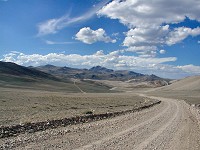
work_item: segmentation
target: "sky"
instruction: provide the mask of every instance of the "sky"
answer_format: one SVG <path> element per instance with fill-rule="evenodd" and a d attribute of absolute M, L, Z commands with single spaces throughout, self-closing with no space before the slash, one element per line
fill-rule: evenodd
<path fill-rule="evenodd" d="M 129 70 L 146 74 L 154 74 L 162 77 L 171 78 L 180 78 L 195 75 L 200 75 L 200 0 L 136 0 L 0 0 L 0 61 L 13 62 L 25 66 L 39 66 L 49 64 L 60 66 L 65 66 L 79 68 L 90 68 L 98 65 L 112 69 L 119 70 Z"/>

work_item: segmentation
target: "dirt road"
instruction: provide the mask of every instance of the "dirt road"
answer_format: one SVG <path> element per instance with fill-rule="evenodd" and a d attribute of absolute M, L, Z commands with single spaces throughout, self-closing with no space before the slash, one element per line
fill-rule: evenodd
<path fill-rule="evenodd" d="M 161 98 L 156 97 L 163 102 L 161 104 L 156 106 L 139 112 L 127 114 L 110 119 L 107 119 L 95 122 L 76 125 L 68 127 L 49 130 L 32 134 L 26 134 L 15 137 L 8 139 L 3 139 L 0 143 L 5 148 L 22 149 L 66 149 L 70 150 L 73 149 L 80 150 L 84 149 L 87 150 L 91 149 L 100 150 L 110 149 L 135 150 L 140 150 L 144 149 L 151 150 L 167 150 L 200 150 L 200 129 L 198 125 L 197 120 L 192 114 L 189 105 L 182 101 L 171 99 Z M 155 97 L 151 97 L 152 98 L 157 98 Z"/>

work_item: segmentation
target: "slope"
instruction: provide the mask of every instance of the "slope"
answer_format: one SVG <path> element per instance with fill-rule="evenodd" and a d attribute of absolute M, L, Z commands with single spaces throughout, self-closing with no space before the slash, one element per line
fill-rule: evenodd
<path fill-rule="evenodd" d="M 163 88 L 165 90 L 188 90 L 186 91 L 200 90 L 200 76 L 191 76 L 193 77 L 189 77 L 179 80 L 178 80 L 174 82 L 170 85 Z"/>
<path fill-rule="evenodd" d="M 0 62 L 0 87 L 13 88 L 33 89 L 36 90 L 54 91 L 61 92 L 59 91 L 70 92 L 80 92 L 71 80 L 67 78 L 67 79 L 55 77 L 55 76 L 35 69 L 31 67 L 26 67 L 18 65 L 14 63 L 8 62 Z M 83 88 L 85 92 L 109 92 L 110 87 L 101 85 L 88 83 L 81 81 L 77 84 L 79 85 Z"/>
<path fill-rule="evenodd" d="M 157 96 L 167 97 L 172 98 L 180 99 L 184 100 L 190 104 L 200 104 L 200 76 L 191 76 L 193 77 L 189 77 L 182 79 L 178 80 L 167 86 L 159 88 L 156 90 L 149 92 L 149 94 Z"/>

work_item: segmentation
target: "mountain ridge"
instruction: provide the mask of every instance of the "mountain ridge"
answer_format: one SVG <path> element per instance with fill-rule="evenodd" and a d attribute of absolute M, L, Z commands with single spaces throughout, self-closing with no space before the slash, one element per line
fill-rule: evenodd
<path fill-rule="evenodd" d="M 34 78 L 42 78 L 54 80 L 65 79 L 69 79 L 73 78 L 82 80 L 84 79 L 105 80 L 111 80 L 124 81 L 133 82 L 148 81 L 163 80 L 169 83 L 170 80 L 168 79 L 161 78 L 155 75 L 147 75 L 139 73 L 133 71 L 123 70 L 115 70 L 100 66 L 95 66 L 89 69 L 82 69 L 66 67 L 66 66 L 62 67 L 56 66 L 49 64 L 43 66 L 33 67 L 32 66 L 28 67 L 21 66 L 11 62 L 4 62 L 0 61 L 0 73 L 3 74 L 9 74 L 15 76 L 24 76 Z"/>
<path fill-rule="evenodd" d="M 99 80 L 105 80 L 120 81 L 139 82 L 143 82 L 148 81 L 153 83 L 155 80 L 156 84 L 159 82 L 163 85 L 161 85 L 159 86 L 167 85 L 170 83 L 170 79 L 168 79 L 162 78 L 152 74 L 152 75 L 143 74 L 132 71 L 126 70 L 117 70 L 109 69 L 105 67 L 99 66 L 95 66 L 89 69 L 81 69 L 66 67 L 60 67 L 56 66 L 52 67 L 52 65 L 48 65 L 50 64 L 42 66 L 35 67 L 35 69 L 51 74 L 59 78 L 73 78 L 82 80 L 86 79 Z"/>
<path fill-rule="evenodd" d="M 1 74 L 5 74 L 15 76 L 22 76 L 34 78 L 42 78 L 54 80 L 58 80 L 57 78 L 52 75 L 38 70 L 34 68 L 32 68 L 21 66 L 11 62 L 4 62 L 0 61 L 0 72 Z"/>
<path fill-rule="evenodd" d="M 70 79 L 69 78 L 57 77 L 51 74 L 43 72 L 32 67 L 33 66 L 27 67 L 21 66 L 11 62 L 4 62 L 0 61 L 0 88 L 8 88 L 36 90 L 49 91 L 53 91 L 53 92 L 57 91 L 61 91 L 69 93 L 79 93 L 80 91 L 74 84 L 74 82 Z M 77 83 L 76 83 L 79 87 L 83 88 L 85 92 L 89 92 L 93 93 L 97 92 L 98 93 L 106 93 L 113 92 L 108 90 L 112 87 L 110 87 L 105 85 L 101 85 L 93 83 L 90 83 L 82 81 L 77 81 Z M 49 65 L 48 68 L 56 68 L 56 66 Z"/>

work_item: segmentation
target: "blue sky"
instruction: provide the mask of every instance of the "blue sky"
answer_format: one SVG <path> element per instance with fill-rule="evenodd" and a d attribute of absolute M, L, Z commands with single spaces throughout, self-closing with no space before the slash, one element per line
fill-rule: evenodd
<path fill-rule="evenodd" d="M 29 0 L 0 0 L 0 60 L 14 62 L 21 65 L 30 66 L 36 66 L 48 64 L 81 68 L 89 68 L 93 66 L 98 65 L 114 69 L 125 69 L 148 74 L 155 74 L 163 77 L 178 78 L 193 75 L 200 75 L 200 69 L 200 1 L 192 0 L 189 2 L 186 0 L 159 0 L 161 1 L 151 0 L 147 1 L 141 0 L 125 0 L 123 1 L 117 0 L 112 1 L 106 0 Z"/>

